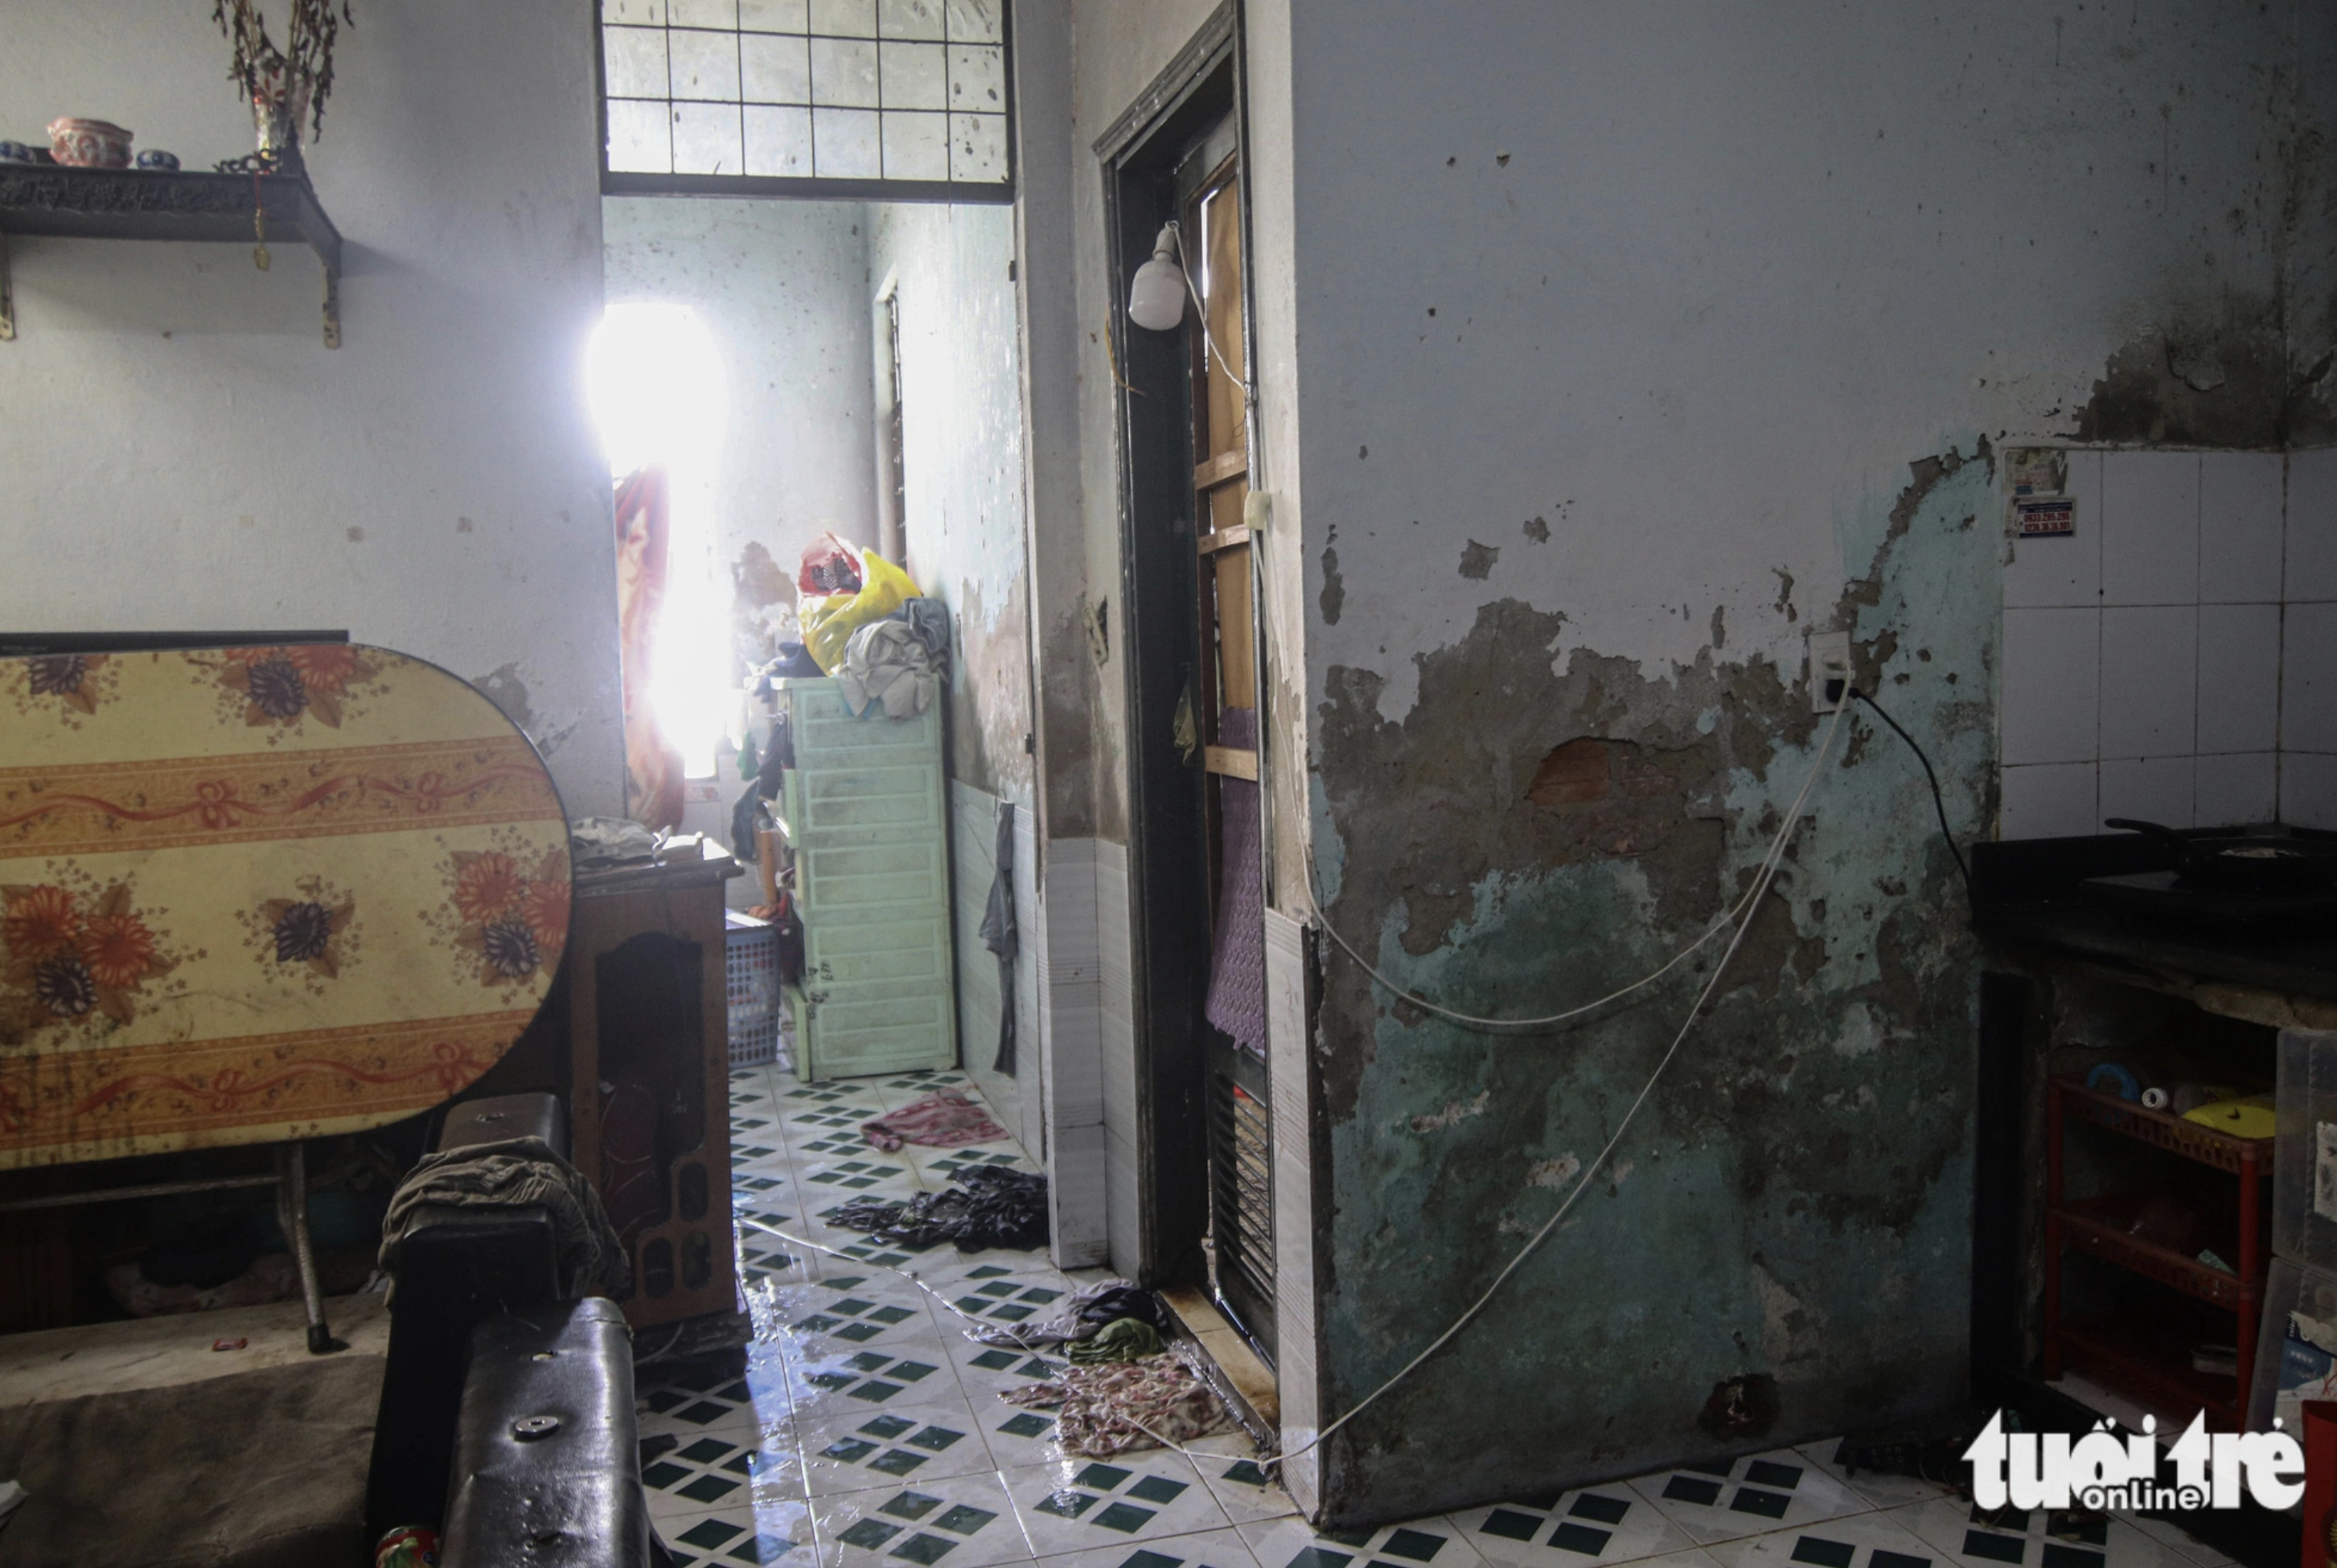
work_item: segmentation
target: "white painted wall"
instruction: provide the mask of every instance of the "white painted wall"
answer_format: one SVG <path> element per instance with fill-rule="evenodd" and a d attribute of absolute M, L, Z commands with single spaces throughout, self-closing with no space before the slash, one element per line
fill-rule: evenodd
<path fill-rule="evenodd" d="M 1481 601 L 1505 594 L 1569 613 L 1565 643 L 1662 662 L 1693 660 L 1723 609 L 1733 656 L 1750 646 L 1799 667 L 1801 627 L 1777 606 L 1782 569 L 1804 615 L 1867 563 L 1862 502 L 1901 487 L 1910 460 L 1979 433 L 2067 431 L 2116 350 L 2200 297 L 2271 294 L 2275 139 L 2262 97 L 2293 47 L 2287 26 L 2224 27 L 2211 8 L 2165 4 L 2058 15 L 2024 5 L 1642 9 L 1487 3 L 1423 51 L 1416 31 L 1435 9 L 1402 0 L 1296 4 L 1301 329 L 1307 356 L 1305 469 L 1315 532 L 1337 522 L 1347 600 L 1338 625 L 1315 624 L 1314 670 L 1343 663 L 1384 674 L 1383 713 L 1401 716 L 1414 692 L 1413 652 L 1452 640 Z M 1463 581 L 1454 568 L 1472 539 L 1501 551 L 1489 582 Z M 1540 546 L 1520 531 L 1540 514 L 1552 531 Z"/>
<path fill-rule="evenodd" d="M 1110 603 L 1114 659 L 1118 659 L 1117 633 L 1127 622 L 1119 603 L 1121 569 L 1117 389 L 1103 334 L 1126 302 L 1127 279 L 1108 274 L 1102 172 L 1092 144 L 1169 63 L 1218 7 L 1218 0 L 1150 0 L 1137 5 L 1120 0 L 1071 0 L 1071 19 L 1074 47 L 1071 126 L 1071 229 L 1075 284 L 1068 304 L 1072 311 L 1078 362 L 1081 535 L 1088 602 Z M 1094 811 L 1099 837 L 1125 843 L 1128 831 L 1125 674 L 1115 662 L 1097 671 L 1092 727 Z"/>
<path fill-rule="evenodd" d="M 279 243 L 263 275 L 245 248 L 16 239 L 11 247 L 20 336 L 0 348 L 0 528 L 10 566 L 0 580 L 0 622 L 20 628 L 337 628 L 481 678 L 540 744 L 572 813 L 622 809 L 609 489 L 582 399 L 580 356 L 601 300 L 591 5 L 585 0 L 413 1 L 369 9 L 342 36 L 337 90 L 309 163 L 321 200 L 347 242 L 340 350 L 321 344 L 318 265 L 298 248 Z M 1 135 L 34 140 L 57 114 L 109 117 L 196 169 L 252 149 L 250 121 L 225 78 L 229 51 L 201 6 L 93 0 L 11 8 L 0 60 Z"/>
<path fill-rule="evenodd" d="M 1095 1261 L 1078 1251 L 1079 1213 L 1102 1206 L 1100 1160 L 1090 1174 L 1045 1119 L 1042 949 L 1047 933 L 1039 918 L 1040 840 L 1034 811 L 1029 586 L 1022 383 L 1016 297 L 1014 209 L 1004 205 L 889 204 L 871 207 L 866 297 L 889 286 L 897 307 L 903 428 L 904 528 L 907 567 L 925 593 L 948 606 L 953 622 L 950 754 L 962 1061 L 1028 1149 L 1046 1152 L 1057 1191 L 1057 1257 L 1073 1263 Z M 994 877 L 995 810 L 1000 798 L 1016 808 L 1017 1042 L 1014 1075 L 993 1073 L 998 1035 L 998 964 L 980 938 L 981 915 Z"/>
<path fill-rule="evenodd" d="M 893 284 L 899 316 L 906 565 L 925 592 L 951 607 L 960 668 L 953 669 L 953 776 L 1028 804 L 1033 769 L 1029 751 L 1032 682 L 1026 616 L 1025 475 L 1014 278 L 1014 228 L 1012 209 L 1002 205 L 888 204 L 872 208 L 868 275 L 874 287 Z"/>
<path fill-rule="evenodd" d="M 759 544 L 791 585 L 804 548 L 824 529 L 861 545 L 875 543 L 872 328 L 867 303 L 867 211 L 861 204 L 688 198 L 609 198 L 603 207 L 606 297 L 688 304 L 707 325 L 723 358 L 728 400 L 726 435 L 719 459 L 717 562 L 727 572 L 753 574 L 748 546 Z M 792 591 L 767 607 L 744 599 L 733 606 L 741 658 L 770 657 L 755 645 L 795 630 Z"/>
<path fill-rule="evenodd" d="M 2293 0 L 2248 15 L 2168 0 L 2061 14 L 2018 5 L 1553 5 L 1536 0 L 1287 0 L 1293 375 L 1261 378 L 1268 431 L 1288 419 L 1299 458 L 1275 476 L 1279 571 L 1303 549 L 1306 714 L 1376 676 L 1379 715 L 1431 736 L 1471 716 L 1417 708 L 1422 657 L 1458 645 L 1501 599 L 1566 617 L 1552 646 L 1516 648 L 1521 671 L 1581 652 L 1632 660 L 1650 680 L 1765 657 L 1798 679 L 1804 631 L 1833 621 L 1843 583 L 1873 563 L 1914 461 L 2027 435 L 2070 436 L 2119 355 L 2181 327 L 2215 346 L 2202 382 L 2260 347 L 2289 251 L 2326 253 L 2317 185 L 2283 161 L 2303 130 L 2323 123 L 2331 41 L 2324 8 Z M 1346 999 L 1314 1045 L 1363 1108 L 1331 1111 L 1338 1201 L 1317 1241 L 1338 1262 L 1319 1349 L 1336 1405 L 1349 1405 L 1462 1304 L 1420 1298 L 1420 1265 L 1469 1254 L 1476 1218 L 1413 1234 L 1362 1190 L 1360 1151 L 1442 1103 L 1431 1029 L 1408 1060 L 1383 1002 L 1342 976 Z M 1601 1338 L 1583 1314 L 1500 1305 L 1389 1406 L 1415 1431 L 1466 1429 L 1472 1398 L 1594 1341 L 1615 1360 L 1648 1352 L 1629 1421 L 1645 1428 L 1554 1427 L 1526 1394 L 1510 1415 L 1556 1485 L 1691 1447 L 1696 1377 L 1659 1391 L 1705 1299 Z M 1327 1454 L 1342 1517 L 1462 1503 L 1493 1475 L 1483 1452 L 1440 1464 L 1418 1443 L 1387 1443 L 1375 1413 Z M 1833 911 L 1873 897 L 1872 870 L 1912 843 L 1850 781 L 1828 784 L 1792 896 L 1834 891 Z M 1952 596 L 1966 704 L 1988 712 L 1996 585 L 1939 547 L 1897 607 L 1936 618 Z M 1809 1270 L 1826 1374 L 1848 1379 L 1881 1334 L 1863 1265 Z M 1554 1073 L 1550 1125 L 1588 1101 L 1619 1106 L 1639 1070 L 1587 1032 Z M 1718 1253 L 1694 1259 L 1715 1302 L 1791 1229 L 1793 1201 L 1773 1187 Z M 1526 1304 L 1576 1287 L 1564 1232 L 1513 1287 Z M 1787 1423 L 1850 1386 L 1785 1368 Z M 1485 883 L 1472 940 L 1498 952 L 1501 902 L 1526 892 Z M 1694 1069 L 1668 1079 L 1655 1115 L 1701 1114 Z M 1962 1261 L 1951 1245 L 1931 1250 L 1920 1277 L 1960 1294 Z M 1343 823 L 1317 815 L 1314 845 L 1335 892 Z M 1351 752 L 1338 791 L 1359 816 L 1380 808 Z M 1949 786 L 1962 804 L 1990 759 L 1967 745 Z M 2329 345 L 2274 334 L 2272 356 L 2309 366 Z M 1395 917 L 1348 937 L 1403 959 Z M 2326 295 L 2294 301 L 2300 331 L 2326 333 Z M 1446 1193 L 1484 1171 L 1426 1154 Z M 1446 999 L 1498 1013 L 1513 999 L 1491 988 Z M 1935 1368 L 1958 1352 L 1949 1322 L 1924 1358 Z M 1720 1214 L 1736 1200 L 1709 1182 L 1692 1199 Z M 1344 605 L 1324 593 L 1334 529 Z M 2312 234 L 2277 231 L 2301 195 Z M 1354 902 L 1374 911 L 1404 891 L 1370 886 Z M 1939 1210 L 1952 1216 L 1961 1174 L 1941 1183 Z M 1892 674 L 1923 680 L 1909 645 Z M 1828 974 L 1812 1005 L 1844 1005 Z M 1811 1116 L 1785 1096 L 1770 1117 Z"/>

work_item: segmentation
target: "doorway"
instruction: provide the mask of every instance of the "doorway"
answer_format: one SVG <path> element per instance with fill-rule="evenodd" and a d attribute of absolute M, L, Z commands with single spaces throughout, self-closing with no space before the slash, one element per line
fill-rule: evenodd
<path fill-rule="evenodd" d="M 1270 1143 L 1264 1001 L 1263 831 L 1258 765 L 1259 706 L 1255 568 L 1245 515 L 1255 433 L 1247 367 L 1247 235 L 1236 41 L 1229 27 L 1212 44 L 1207 34 L 1146 100 L 1156 107 L 1106 161 L 1114 274 L 1123 283 L 1175 225 L 1169 253 L 1183 266 L 1188 297 L 1179 322 L 1161 332 L 1115 320 L 1123 365 L 1123 601 L 1129 638 L 1131 896 L 1136 908 L 1143 1272 L 1149 1282 L 1201 1287 L 1270 1362 L 1275 1344 Z"/>

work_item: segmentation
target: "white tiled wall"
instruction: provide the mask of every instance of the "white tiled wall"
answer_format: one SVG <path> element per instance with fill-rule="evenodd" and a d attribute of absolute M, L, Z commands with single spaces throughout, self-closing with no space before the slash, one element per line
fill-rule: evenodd
<path fill-rule="evenodd" d="M 1132 920 L 1126 846 L 1100 841 L 1097 847 L 1097 903 L 1101 972 L 1100 1022 L 1107 1178 L 1109 1250 L 1114 1268 L 1132 1277 L 1139 1271 L 1140 1225 L 1137 1071 L 1132 1000 Z"/>
<path fill-rule="evenodd" d="M 1048 840 L 1043 854 L 1036 989 L 1041 993 L 1047 1161 L 1051 1174 L 1053 1259 L 1060 1268 L 1085 1267 L 1105 1260 L 1108 1188 L 1101 1059 L 1103 966 L 1097 902 L 1098 842 L 1089 838 Z"/>
<path fill-rule="evenodd" d="M 1275 1228 L 1277 1373 L 1284 1451 L 1292 1456 L 1283 1472 L 1284 1484 L 1303 1510 L 1315 1513 L 1320 1495 L 1319 1453 L 1311 1447 L 1320 1422 L 1319 1373 L 1315 1349 L 1319 1329 L 1315 1291 L 1315 1244 L 1307 1064 L 1312 1052 L 1306 1031 L 1304 925 L 1271 907 L 1264 914 Z"/>
<path fill-rule="evenodd" d="M 2282 629 L 2281 804 L 2283 820 L 2295 824 L 2337 829 L 2337 447 L 2293 453 L 2288 465 L 2283 598 L 2287 603 Z"/>
<path fill-rule="evenodd" d="M 2073 537 L 2018 541 L 2004 579 L 2001 835 L 2009 838 L 2100 833 L 2103 817 L 2129 815 L 2187 827 L 2281 819 L 2303 825 L 2337 825 L 2337 450 L 2278 453 L 2070 452 L 2068 483 L 2079 504 Z"/>
<path fill-rule="evenodd" d="M 1012 1078 L 990 1071 L 996 1057 L 1001 990 L 996 959 L 983 944 L 980 929 L 994 878 L 997 798 L 958 780 L 951 780 L 953 919 L 961 1061 L 999 1116 L 1028 1151 L 1042 1155 L 1047 1146 L 1042 1114 L 1037 859 L 1033 813 L 1021 805 L 1014 813 L 1014 896 L 1019 940 L 1013 988 L 1017 1024 L 1016 1071 Z"/>

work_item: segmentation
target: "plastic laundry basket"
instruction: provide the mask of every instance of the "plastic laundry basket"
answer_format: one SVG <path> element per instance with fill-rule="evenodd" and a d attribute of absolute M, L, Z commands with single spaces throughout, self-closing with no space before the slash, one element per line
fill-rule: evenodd
<path fill-rule="evenodd" d="M 771 922 L 726 911 L 726 989 L 728 1033 L 728 1063 L 733 1068 L 772 1064 L 777 1054 L 781 1006 L 777 931 Z"/>

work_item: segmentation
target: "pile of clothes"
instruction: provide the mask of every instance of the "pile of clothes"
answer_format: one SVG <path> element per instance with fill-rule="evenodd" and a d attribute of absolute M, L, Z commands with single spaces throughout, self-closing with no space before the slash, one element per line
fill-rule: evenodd
<path fill-rule="evenodd" d="M 832 1224 L 869 1233 L 875 1242 L 922 1249 L 950 1241 L 965 1252 L 995 1246 L 1028 1251 L 1044 1246 L 1049 1239 L 1046 1177 L 992 1165 L 963 1170 L 944 1192 L 923 1193 L 905 1203 L 864 1198 L 852 1200 L 826 1216 Z"/>
<path fill-rule="evenodd" d="M 892 1153 L 911 1143 L 931 1147 L 952 1148 L 1002 1140 L 1009 1135 L 962 1089 L 946 1088 L 863 1124 L 862 1135 L 875 1149 Z"/>
<path fill-rule="evenodd" d="M 1129 1360 L 1071 1366 L 1058 1379 L 1024 1386 L 1001 1394 L 1007 1402 L 1026 1408 L 1054 1408 L 1058 1437 L 1066 1451 L 1094 1458 L 1108 1458 L 1129 1450 L 1168 1443 L 1183 1445 L 1227 1429 L 1233 1423 L 1224 1404 L 1188 1362 L 1180 1349 Z"/>
<path fill-rule="evenodd" d="M 914 596 L 884 617 L 860 625 L 851 635 L 840 667 L 834 671 L 847 708 L 864 716 L 873 706 L 881 705 L 886 718 L 905 719 L 925 710 L 949 670 L 950 629 L 947 608 L 938 599 Z"/>
<path fill-rule="evenodd" d="M 1169 1328 L 1166 1313 L 1155 1294 L 1124 1279 L 1113 1279 L 1083 1288 L 1071 1295 L 1053 1317 L 1036 1322 L 1015 1325 L 985 1324 L 971 1331 L 973 1338 L 984 1344 L 1034 1350 L 1082 1343 L 1095 1339 L 1108 1325 L 1132 1320 L 1148 1327 L 1157 1337 Z"/>
<path fill-rule="evenodd" d="M 1071 1364 L 1056 1378 L 1004 1391 L 999 1397 L 1019 1407 L 1055 1409 L 1058 1437 L 1069 1452 L 1100 1459 L 1165 1440 L 1180 1445 L 1227 1428 L 1232 1420 L 1223 1402 L 1196 1369 L 1185 1347 L 1168 1342 L 1169 1318 L 1153 1292 L 1116 1278 L 1076 1291 L 1055 1316 L 1041 1322 L 1014 1326 L 986 1325 L 973 1330 L 973 1338 L 986 1343 L 1026 1349 L 1061 1348 Z"/>

